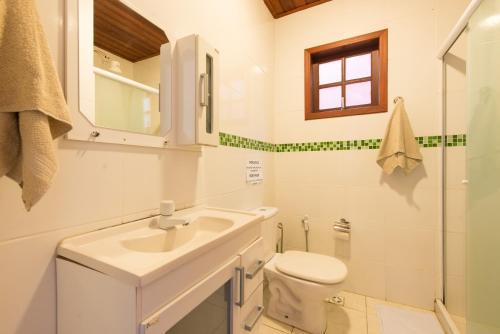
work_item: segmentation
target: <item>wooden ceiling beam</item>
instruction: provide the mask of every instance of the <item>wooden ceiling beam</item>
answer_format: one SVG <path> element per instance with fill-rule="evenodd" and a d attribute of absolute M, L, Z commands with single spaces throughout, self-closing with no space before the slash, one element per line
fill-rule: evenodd
<path fill-rule="evenodd" d="M 264 2 L 274 18 L 278 18 L 303 10 L 315 6 L 319 5 L 332 0 L 264 0 Z"/>

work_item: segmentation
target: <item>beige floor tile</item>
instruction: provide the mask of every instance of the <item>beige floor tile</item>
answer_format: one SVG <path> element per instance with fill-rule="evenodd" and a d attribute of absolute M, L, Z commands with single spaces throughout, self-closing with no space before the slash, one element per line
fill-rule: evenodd
<path fill-rule="evenodd" d="M 367 315 L 367 324 L 368 334 L 380 334 L 381 332 L 380 323 L 380 319 L 375 315 Z"/>
<path fill-rule="evenodd" d="M 425 313 L 433 313 L 433 312 L 391 302 L 389 302 L 348 292 L 342 292 L 339 295 L 345 298 L 345 305 L 343 306 L 328 304 L 328 325 L 326 334 L 381 334 L 380 322 L 375 306 L 379 304 L 389 305 L 395 307 Z M 260 334 L 281 334 L 285 333 L 300 334 L 310 334 L 300 329 L 295 328 L 268 317 L 264 317 L 264 325 L 261 329 Z M 461 322 L 458 318 L 456 322 Z M 465 332 L 460 333 L 465 334 Z"/>
<path fill-rule="evenodd" d="M 328 323 L 327 334 L 347 333 L 352 334 L 367 334 L 367 326 L 366 313 L 352 309 L 338 306 L 332 309 L 328 314 Z"/>
<path fill-rule="evenodd" d="M 338 294 L 340 295 L 339 296 L 344 297 L 344 307 L 359 311 L 366 313 L 366 298 L 365 296 L 349 292 L 342 292 Z"/>
<path fill-rule="evenodd" d="M 291 333 L 291 331 L 285 332 L 281 331 L 271 327 L 264 325 L 262 325 L 260 329 L 259 334 L 276 334 Z"/>
<path fill-rule="evenodd" d="M 266 316 L 264 316 L 263 319 L 263 324 L 268 327 L 281 331 L 281 332 L 290 333 L 292 332 L 292 326 L 285 324 L 279 321 Z"/>
<path fill-rule="evenodd" d="M 369 315 L 377 316 L 377 312 L 375 306 L 378 304 L 388 305 L 399 308 L 425 313 L 434 313 L 434 312 L 417 308 L 409 306 L 391 302 L 386 301 L 373 298 L 369 297 L 366 297 L 367 316 L 371 316 Z"/>
<path fill-rule="evenodd" d="M 368 332 L 367 331 L 366 327 L 349 326 L 335 325 L 327 328 L 326 334 L 365 334 Z"/>

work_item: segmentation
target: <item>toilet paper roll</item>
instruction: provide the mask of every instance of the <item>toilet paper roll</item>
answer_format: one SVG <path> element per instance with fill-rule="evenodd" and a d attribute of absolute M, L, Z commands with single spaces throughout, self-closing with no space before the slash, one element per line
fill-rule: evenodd
<path fill-rule="evenodd" d="M 350 234 L 345 232 L 341 232 L 335 231 L 334 234 L 334 236 L 336 239 L 343 240 L 347 241 L 350 240 Z"/>

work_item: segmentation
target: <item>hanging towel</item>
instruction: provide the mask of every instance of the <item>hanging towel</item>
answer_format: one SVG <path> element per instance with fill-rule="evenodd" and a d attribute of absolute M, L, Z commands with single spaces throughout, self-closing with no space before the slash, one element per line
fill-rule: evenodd
<path fill-rule="evenodd" d="M 399 98 L 396 104 L 395 108 L 388 125 L 385 136 L 382 142 L 378 157 L 377 162 L 387 174 L 392 174 L 396 167 L 402 168 L 407 175 L 422 162 L 422 157 L 419 146 L 416 140 L 409 121 L 405 108 L 403 99 Z"/>
<path fill-rule="evenodd" d="M 0 177 L 6 175 L 16 181 L 22 188 L 22 198 L 28 211 L 36 204 L 49 188 L 57 170 L 57 161 L 53 140 L 71 130 L 71 123 L 68 110 L 42 27 L 39 19 L 34 0 L 2 0 L 0 4 Z"/>

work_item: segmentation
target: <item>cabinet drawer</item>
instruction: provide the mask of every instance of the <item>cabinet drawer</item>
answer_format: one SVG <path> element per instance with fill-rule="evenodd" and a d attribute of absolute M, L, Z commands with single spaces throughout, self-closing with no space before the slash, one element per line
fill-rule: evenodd
<path fill-rule="evenodd" d="M 241 334 L 258 334 L 260 331 L 260 327 L 262 323 L 262 315 L 264 314 L 263 293 L 263 283 L 261 283 L 249 297 L 246 302 L 241 308 L 240 313 L 240 324 L 239 329 Z"/>
<path fill-rule="evenodd" d="M 244 279 L 243 286 L 244 295 L 243 302 L 244 303 L 263 281 L 264 274 L 263 273 L 263 268 L 265 264 L 264 255 L 264 245 L 263 238 L 259 238 L 247 248 L 240 253 L 241 258 L 241 262 L 240 264 L 243 269 L 243 275 Z"/>

